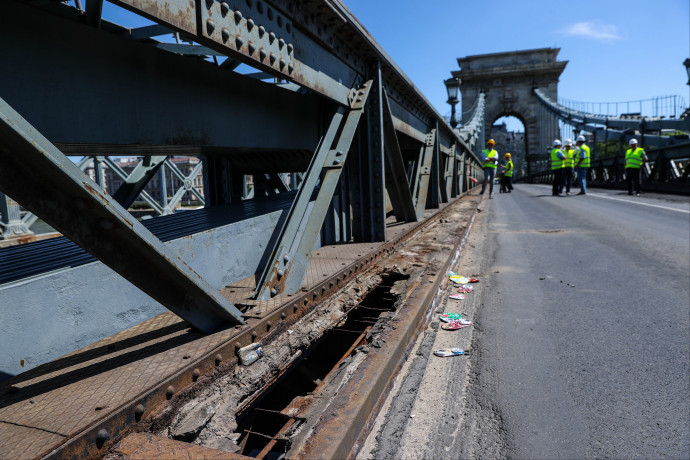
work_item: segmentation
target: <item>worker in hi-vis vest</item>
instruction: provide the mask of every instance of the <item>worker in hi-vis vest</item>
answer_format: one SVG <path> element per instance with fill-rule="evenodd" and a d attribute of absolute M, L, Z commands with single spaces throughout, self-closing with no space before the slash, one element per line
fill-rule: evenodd
<path fill-rule="evenodd" d="M 563 182 L 565 189 L 566 195 L 570 195 L 570 191 L 573 177 L 574 155 L 575 152 L 573 148 L 573 144 L 571 139 L 567 139 L 564 144 L 564 148 L 563 152 L 565 156 L 563 170 Z"/>
<path fill-rule="evenodd" d="M 641 168 L 643 164 L 647 162 L 647 157 L 645 151 L 640 147 L 638 147 L 638 141 L 634 138 L 629 141 L 630 148 L 626 151 L 625 158 L 625 170 L 628 189 L 628 195 L 633 195 L 633 186 L 634 184 L 636 196 L 639 196 L 641 191 Z"/>
<path fill-rule="evenodd" d="M 563 171 L 565 156 L 561 149 L 561 141 L 557 139 L 553 141 L 553 147 L 551 151 L 551 167 L 553 175 L 552 196 L 562 196 L 563 182 Z"/>
<path fill-rule="evenodd" d="M 513 190 L 512 181 L 513 172 L 514 166 L 511 157 L 511 153 L 506 153 L 504 156 L 506 163 L 500 167 L 503 171 L 503 176 L 501 181 L 500 193 L 509 193 Z"/>
<path fill-rule="evenodd" d="M 484 171 L 484 179 L 482 186 L 481 194 L 483 195 L 485 191 L 487 182 L 490 182 L 490 199 L 493 198 L 493 186 L 498 159 L 498 153 L 494 148 L 495 142 L 492 138 L 487 141 L 487 148 L 483 152 L 482 162 Z"/>
<path fill-rule="evenodd" d="M 578 183 L 579 181 L 580 191 L 577 195 L 582 195 L 586 194 L 586 185 L 588 170 L 590 166 L 590 148 L 585 143 L 585 137 L 581 135 L 576 138 L 576 146 L 575 156 L 577 160 L 575 165 L 577 173 Z"/>

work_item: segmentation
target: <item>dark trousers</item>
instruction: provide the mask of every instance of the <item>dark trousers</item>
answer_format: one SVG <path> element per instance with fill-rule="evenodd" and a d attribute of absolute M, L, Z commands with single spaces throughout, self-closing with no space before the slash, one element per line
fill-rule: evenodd
<path fill-rule="evenodd" d="M 572 183 L 573 175 L 573 168 L 571 167 L 565 167 L 567 168 L 563 168 L 563 180 L 565 188 L 567 193 L 570 193 Z"/>
<path fill-rule="evenodd" d="M 563 183 L 562 184 L 563 178 L 563 168 L 552 170 L 553 174 L 554 174 L 552 188 L 552 195 L 558 195 L 562 191 Z"/>
<path fill-rule="evenodd" d="M 505 193 L 505 192 L 509 192 L 513 190 L 512 181 L 512 177 L 504 176 L 501 179 L 501 191 Z"/>
<path fill-rule="evenodd" d="M 484 180 L 482 184 L 482 187 L 481 194 L 484 194 L 487 182 L 491 183 L 490 184 L 490 194 L 493 194 L 493 186 L 496 169 L 497 168 L 486 167 L 488 168 L 484 168 Z"/>
<path fill-rule="evenodd" d="M 628 190 L 628 194 L 633 194 L 633 184 L 636 193 L 640 193 L 641 189 L 641 168 L 625 168 L 626 175 L 626 179 Z"/>

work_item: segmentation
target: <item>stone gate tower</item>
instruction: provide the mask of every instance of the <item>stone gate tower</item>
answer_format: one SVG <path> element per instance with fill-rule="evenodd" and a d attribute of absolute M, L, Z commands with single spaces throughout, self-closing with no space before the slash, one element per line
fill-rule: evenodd
<path fill-rule="evenodd" d="M 557 87 L 559 78 L 568 61 L 556 61 L 560 48 L 543 48 L 530 50 L 469 56 L 457 59 L 460 70 L 452 72 L 453 77 L 460 79 L 460 86 L 463 120 L 471 111 L 478 96 L 481 92 L 485 93 L 485 132 L 489 133 L 494 122 L 502 116 L 514 116 L 522 122 L 525 128 L 525 149 L 528 173 L 545 168 L 545 164 L 538 164 L 544 161 L 554 139 L 560 137 L 558 118 L 546 110 L 533 93 L 533 88 L 541 88 L 552 100 L 557 101 Z"/>

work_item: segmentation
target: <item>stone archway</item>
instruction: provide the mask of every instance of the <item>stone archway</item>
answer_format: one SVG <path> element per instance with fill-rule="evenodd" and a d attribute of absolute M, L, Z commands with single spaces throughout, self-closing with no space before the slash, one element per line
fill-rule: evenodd
<path fill-rule="evenodd" d="M 460 80 L 460 87 L 463 116 L 470 111 L 480 93 L 485 93 L 485 133 L 490 132 L 492 122 L 502 116 L 514 116 L 522 121 L 525 128 L 525 148 L 528 174 L 535 171 L 535 167 L 546 159 L 553 139 L 560 138 L 560 134 L 557 117 L 546 110 L 533 93 L 533 88 L 542 88 L 552 100 L 557 100 L 557 88 L 559 78 L 568 61 L 556 61 L 560 48 L 542 48 L 530 50 L 469 56 L 456 59 L 461 70 L 453 71 L 452 76 Z"/>

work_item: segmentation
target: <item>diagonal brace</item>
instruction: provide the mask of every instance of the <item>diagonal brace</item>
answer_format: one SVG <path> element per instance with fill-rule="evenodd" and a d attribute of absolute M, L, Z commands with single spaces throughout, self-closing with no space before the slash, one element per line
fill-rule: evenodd
<path fill-rule="evenodd" d="M 108 196 L 73 163 L 0 97 L 0 190 L 12 196 L 33 212 L 126 279 L 202 332 L 211 332 L 228 323 L 243 324 L 242 313 L 224 298 L 112 198 Z"/>
<path fill-rule="evenodd" d="M 353 140 L 373 82 L 369 79 L 357 93 L 352 107 L 348 112 L 342 127 L 338 133 L 343 117 L 344 109 L 339 107 L 333 118 L 325 136 L 317 149 L 296 197 L 258 286 L 257 297 L 264 300 L 283 292 L 290 294 L 298 291 L 308 267 L 311 255 L 317 240 Z M 321 181 L 316 201 L 311 207 L 309 201 L 320 177 Z M 336 147 L 331 148 L 337 137 Z"/>

